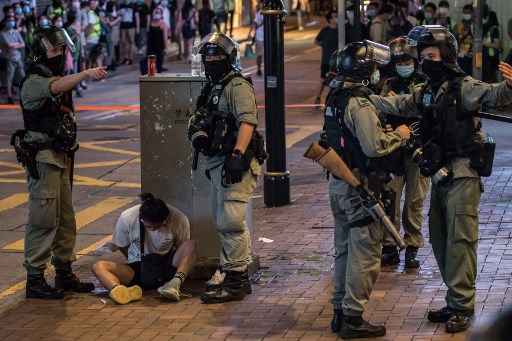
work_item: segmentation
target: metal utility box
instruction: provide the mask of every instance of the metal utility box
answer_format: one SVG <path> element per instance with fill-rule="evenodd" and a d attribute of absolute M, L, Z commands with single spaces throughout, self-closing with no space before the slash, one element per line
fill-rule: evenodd
<path fill-rule="evenodd" d="M 217 267 L 220 248 L 212 217 L 209 199 L 210 185 L 204 173 L 204 157 L 200 157 L 198 168 L 195 172 L 191 171 L 193 151 L 187 137 L 187 127 L 189 118 L 194 111 L 197 98 L 205 81 L 203 77 L 186 74 L 160 74 L 153 77 L 140 77 L 140 107 L 141 175 L 142 191 L 152 193 L 184 212 L 189 218 L 191 226 L 191 238 L 197 241 L 197 248 L 199 260 L 194 277 L 206 277 Z M 247 223 L 252 233 L 252 210 L 249 204 L 247 215 Z"/>

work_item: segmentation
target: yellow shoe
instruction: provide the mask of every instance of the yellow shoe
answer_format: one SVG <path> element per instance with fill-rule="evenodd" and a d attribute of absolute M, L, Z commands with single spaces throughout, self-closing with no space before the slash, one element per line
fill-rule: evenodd
<path fill-rule="evenodd" d="M 118 285 L 111 290 L 109 294 L 110 298 L 117 303 L 122 305 L 127 304 L 133 301 L 140 300 L 142 297 L 142 289 L 137 285 L 131 287 L 127 287 L 123 285 Z"/>

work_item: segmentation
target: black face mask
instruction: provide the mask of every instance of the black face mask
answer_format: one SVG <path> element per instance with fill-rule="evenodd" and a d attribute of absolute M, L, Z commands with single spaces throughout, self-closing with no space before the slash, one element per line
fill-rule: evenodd
<path fill-rule="evenodd" d="M 207 77 L 211 79 L 211 81 L 216 82 L 222 79 L 230 70 L 231 69 L 229 64 L 227 60 L 223 60 L 219 61 L 215 61 L 207 62 L 205 64 L 205 73 Z"/>
<path fill-rule="evenodd" d="M 60 55 L 50 58 L 48 58 L 45 64 L 49 68 L 53 75 L 57 76 L 58 75 L 63 75 L 64 69 L 64 55 Z"/>
<path fill-rule="evenodd" d="M 444 80 L 447 75 L 447 71 L 442 61 L 435 61 L 427 59 L 424 59 L 421 64 L 421 67 L 422 71 L 431 81 L 436 82 L 443 80 Z"/>

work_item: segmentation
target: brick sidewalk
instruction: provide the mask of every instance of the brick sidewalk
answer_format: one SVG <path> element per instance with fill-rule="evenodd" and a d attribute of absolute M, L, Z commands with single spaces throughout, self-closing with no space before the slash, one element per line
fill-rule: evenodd
<path fill-rule="evenodd" d="M 332 308 L 330 304 L 333 245 L 333 224 L 328 204 L 327 187 L 318 166 L 300 156 L 306 145 L 314 138 L 310 137 L 288 151 L 289 167 L 292 173 L 292 205 L 280 208 L 264 209 L 261 197 L 256 200 L 254 216 L 256 227 L 256 237 L 272 238 L 272 243 L 259 242 L 253 247 L 261 257 L 262 269 L 254 287 L 254 293 L 242 302 L 219 305 L 202 305 L 197 295 L 201 289 L 201 283 L 189 283 L 186 290 L 194 296 L 172 305 L 162 300 L 153 292 L 147 294 L 143 301 L 123 306 L 116 306 L 104 296 L 75 295 L 62 302 L 48 302 L 19 298 L 19 302 L 0 317 L 0 340 L 16 340 L 172 340 L 336 340 L 329 330 Z M 403 267 L 383 269 L 372 296 L 366 315 L 372 321 L 386 324 L 389 334 L 382 340 L 464 340 L 466 334 L 446 335 L 443 326 L 430 323 L 425 318 L 428 309 L 443 306 L 446 288 L 442 283 L 429 243 L 419 253 L 422 266 L 418 272 L 404 272 Z M 512 304 L 512 286 L 510 275 L 512 268 L 512 247 L 511 243 L 512 219 L 512 168 L 495 169 L 494 175 L 486 180 L 486 193 L 482 196 L 481 212 L 477 314 L 479 319 L 491 316 L 505 305 Z M 89 256 L 79 260 L 78 266 L 81 277 L 91 277 L 90 266 L 97 258 Z"/>

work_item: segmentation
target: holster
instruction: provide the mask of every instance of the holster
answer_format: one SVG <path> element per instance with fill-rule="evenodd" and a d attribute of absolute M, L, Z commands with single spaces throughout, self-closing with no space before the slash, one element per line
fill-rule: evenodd
<path fill-rule="evenodd" d="M 28 143 L 24 141 L 26 130 L 18 130 L 11 135 L 10 144 L 14 149 L 16 154 L 17 160 L 21 165 L 25 167 L 30 177 L 37 180 L 40 179 L 39 173 L 37 167 L 37 163 L 36 159 L 37 153 L 41 150 L 50 148 L 49 144 L 32 143 Z"/>
<path fill-rule="evenodd" d="M 470 163 L 471 167 L 477 171 L 480 176 L 484 177 L 488 177 L 492 174 L 492 170 L 495 153 L 496 143 L 493 137 L 487 135 L 477 152 L 472 155 L 470 159 Z"/>

